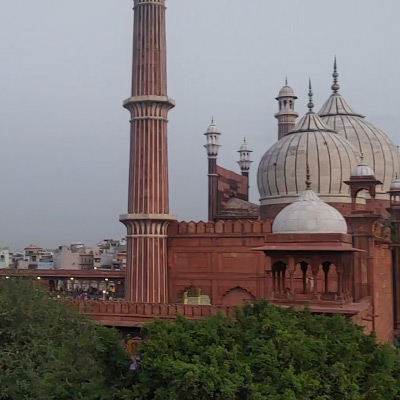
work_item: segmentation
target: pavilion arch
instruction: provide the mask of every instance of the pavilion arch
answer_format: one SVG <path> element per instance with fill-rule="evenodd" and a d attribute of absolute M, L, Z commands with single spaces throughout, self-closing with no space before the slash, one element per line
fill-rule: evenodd
<path fill-rule="evenodd" d="M 306 257 L 295 261 L 294 280 L 294 286 L 292 290 L 297 293 L 305 294 L 309 293 L 310 289 L 312 288 L 312 284 L 310 280 L 312 276 L 312 260 Z"/>
<path fill-rule="evenodd" d="M 211 299 L 209 295 L 202 290 L 202 288 L 198 287 L 192 285 L 180 291 L 176 297 L 175 303 L 181 304 L 200 305 L 211 305 Z"/>
<path fill-rule="evenodd" d="M 279 260 L 274 262 L 271 267 L 272 276 L 272 280 L 273 290 L 274 294 L 280 294 L 285 295 L 287 291 L 287 284 L 286 286 L 287 270 L 288 266 L 287 262 L 283 261 L 280 258 Z"/>
<path fill-rule="evenodd" d="M 325 297 L 327 296 L 336 294 L 338 290 L 337 271 L 337 261 L 333 259 L 328 259 L 330 260 L 325 260 L 321 262 L 321 269 L 323 273 L 323 284 L 321 288 L 321 292 Z"/>
<path fill-rule="evenodd" d="M 246 302 L 253 302 L 256 298 L 250 291 L 239 286 L 236 287 L 231 289 L 226 292 L 222 297 L 222 299 L 221 304 L 227 306 L 241 306 Z"/>

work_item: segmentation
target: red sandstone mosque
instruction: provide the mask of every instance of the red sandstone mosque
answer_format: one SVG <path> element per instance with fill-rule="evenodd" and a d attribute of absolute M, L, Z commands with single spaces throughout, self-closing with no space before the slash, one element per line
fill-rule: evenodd
<path fill-rule="evenodd" d="M 340 94 L 336 61 L 334 67 L 332 93 L 318 113 L 314 111 L 313 96 L 310 82 L 308 113 L 299 120 L 295 108 L 296 97 L 291 87 L 286 84 L 278 94 L 278 141 L 267 150 L 259 163 L 257 177 L 261 205 L 248 202 L 248 180 L 251 163 L 251 151 L 245 140 L 239 151 L 241 175 L 223 168 L 217 163 L 220 133 L 213 121 L 205 133 L 209 181 L 208 222 L 180 222 L 169 211 L 167 133 L 168 113 L 176 104 L 167 95 L 165 0 L 134 0 L 134 36 L 132 94 L 123 104 L 131 116 L 128 213 L 120 218 L 127 228 L 127 267 L 125 281 L 127 302 L 152 305 L 183 304 L 206 307 L 238 305 L 261 297 L 284 307 L 308 304 L 314 312 L 347 314 L 369 331 L 374 330 L 381 341 L 390 340 L 400 323 L 399 235 L 400 231 L 400 182 L 397 178 L 400 162 L 397 149 L 388 136 L 368 122 L 363 115 L 355 111 Z"/>
<path fill-rule="evenodd" d="M 128 211 L 119 218 L 127 229 L 127 267 L 125 273 L 126 302 L 78 304 L 82 311 L 89 312 L 100 322 L 117 326 L 134 326 L 154 316 L 170 318 L 176 311 L 194 319 L 219 311 L 229 314 L 230 307 L 261 298 L 283 307 L 308 305 L 314 313 L 342 313 L 370 331 L 375 331 L 379 340 L 388 342 L 400 327 L 400 181 L 397 177 L 400 161 L 396 147 L 387 135 L 367 121 L 363 115 L 355 111 L 340 94 L 336 61 L 334 67 L 332 93 L 320 110 L 316 112 L 310 83 L 308 111 L 299 121 L 295 108 L 296 97 L 291 87 L 286 84 L 277 97 L 278 140 L 265 153 L 258 165 L 257 177 L 261 204 L 251 204 L 248 197 L 251 151 L 245 140 L 239 151 L 240 174 L 218 166 L 218 153 L 221 134 L 213 121 L 205 133 L 208 162 L 208 222 L 180 222 L 169 210 L 167 132 L 168 114 L 175 104 L 167 92 L 166 55 L 165 0 L 134 0 L 133 74 L 131 95 L 123 104 L 131 114 Z"/>

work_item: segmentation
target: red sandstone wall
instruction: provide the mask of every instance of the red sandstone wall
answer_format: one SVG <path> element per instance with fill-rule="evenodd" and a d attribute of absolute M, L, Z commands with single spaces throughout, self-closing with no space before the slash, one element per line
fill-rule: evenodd
<path fill-rule="evenodd" d="M 170 289 L 170 301 L 175 302 L 184 290 L 192 286 L 199 288 L 210 297 L 212 304 L 224 304 L 224 296 L 229 294 L 229 304 L 241 301 L 237 291 L 233 297 L 230 292 L 237 288 L 241 288 L 243 299 L 253 296 L 261 298 L 265 297 L 266 284 L 264 279 L 267 259 L 263 252 L 256 252 L 251 249 L 263 245 L 265 238 L 265 234 L 271 232 L 271 226 L 269 222 L 262 223 L 258 221 L 220 221 L 215 223 L 193 222 L 183 222 L 171 226 L 168 246 L 169 256 L 168 260 Z"/>
<path fill-rule="evenodd" d="M 260 207 L 260 216 L 261 220 L 273 220 L 278 213 L 285 207 L 289 204 L 275 204 L 273 205 L 265 205 Z M 347 215 L 351 213 L 351 203 L 327 203 L 335 208 L 344 215 Z M 388 200 L 376 200 L 376 206 L 377 214 L 388 215 L 386 208 L 389 207 L 390 203 Z M 366 207 L 363 205 L 357 204 L 355 209 L 361 210 Z"/>
<path fill-rule="evenodd" d="M 234 172 L 230 170 L 225 169 L 217 165 L 218 182 L 217 197 L 218 195 L 219 209 L 225 206 L 228 200 L 232 197 L 238 198 L 244 200 L 248 200 L 248 178 Z"/>
<path fill-rule="evenodd" d="M 392 276 L 391 251 L 388 245 L 384 244 L 374 247 L 374 266 L 373 277 L 374 285 L 373 292 L 375 324 L 375 330 L 379 341 L 386 342 L 392 340 L 393 336 L 394 323 L 393 310 L 393 285 Z"/>
<path fill-rule="evenodd" d="M 371 303 L 365 310 L 357 314 L 353 317 L 352 316 L 352 321 L 356 324 L 361 326 L 364 327 L 364 331 L 366 334 L 370 334 L 373 330 L 373 322 L 372 317 L 373 311 Z M 365 298 L 360 302 L 366 303 L 370 303 L 371 299 L 369 297 Z"/>

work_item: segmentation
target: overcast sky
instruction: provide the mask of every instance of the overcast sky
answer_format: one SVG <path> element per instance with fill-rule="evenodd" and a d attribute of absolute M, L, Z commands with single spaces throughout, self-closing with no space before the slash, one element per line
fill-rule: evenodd
<path fill-rule="evenodd" d="M 170 112 L 169 136 L 170 186 L 171 211 L 182 220 L 205 220 L 207 211 L 207 167 L 203 135 L 213 114 L 222 133 L 219 165 L 237 170 L 237 151 L 245 135 L 253 150 L 254 162 L 251 174 L 251 201 L 259 201 L 255 177 L 259 159 L 277 138 L 277 126 L 273 115 L 278 108 L 275 99 L 286 74 L 299 99 L 295 108 L 302 114 L 306 111 L 308 77 L 312 78 L 317 109 L 330 94 L 333 57 L 338 56 L 341 92 L 352 106 L 399 143 L 400 53 L 398 42 L 400 35 L 400 2 L 396 0 L 284 0 L 167 0 L 169 95 L 176 100 L 177 107 Z M 0 165 L 1 177 L 0 214 L 0 245 L 20 249 L 31 243 L 49 248 L 79 240 L 91 245 L 104 238 L 119 238 L 125 235 L 125 228 L 117 219 L 127 208 L 129 113 L 122 108 L 122 101 L 129 96 L 130 84 L 133 12 L 131 0 L 11 0 L 1 0 L 0 27 Z"/>

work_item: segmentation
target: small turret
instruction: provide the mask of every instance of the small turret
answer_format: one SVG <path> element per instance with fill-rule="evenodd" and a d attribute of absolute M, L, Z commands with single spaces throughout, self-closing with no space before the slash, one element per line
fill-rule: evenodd
<path fill-rule="evenodd" d="M 204 146 L 206 149 L 208 158 L 217 158 L 220 146 L 219 143 L 219 137 L 221 134 L 214 123 L 214 119 L 212 118 L 211 124 L 209 126 L 205 134 L 207 142 Z"/>
<path fill-rule="evenodd" d="M 364 211 L 374 213 L 375 211 L 376 186 L 383 183 L 375 178 L 375 173 L 373 169 L 365 162 L 363 153 L 360 154 L 360 159 L 357 165 L 351 173 L 350 179 L 344 182 L 345 183 L 350 186 L 350 191 L 352 202 L 352 212 L 356 212 L 356 204 L 357 196 L 361 191 L 366 190 L 370 194 L 370 199 L 367 203 L 367 207 Z"/>
<path fill-rule="evenodd" d="M 207 142 L 204 146 L 207 152 L 208 162 L 208 220 L 213 221 L 216 217 L 218 213 L 218 193 L 217 195 L 218 187 L 217 160 L 218 155 L 220 146 L 219 141 L 219 137 L 221 134 L 217 127 L 214 123 L 214 119 L 212 117 L 211 123 L 208 128 L 205 134 Z"/>
<path fill-rule="evenodd" d="M 239 155 L 240 153 L 240 158 L 238 162 L 242 175 L 247 177 L 249 176 L 249 172 L 251 165 L 252 162 L 251 157 L 252 149 L 251 151 L 247 143 L 246 138 L 244 138 L 244 142 L 243 143 L 238 151 Z"/>
<path fill-rule="evenodd" d="M 277 98 L 276 99 L 279 105 L 279 112 L 274 115 L 278 120 L 278 139 L 280 139 L 295 128 L 296 120 L 298 117 L 298 113 L 294 109 L 296 97 L 293 89 L 289 86 L 288 87 L 287 77 L 285 81 L 285 86 L 281 89 Z"/>

